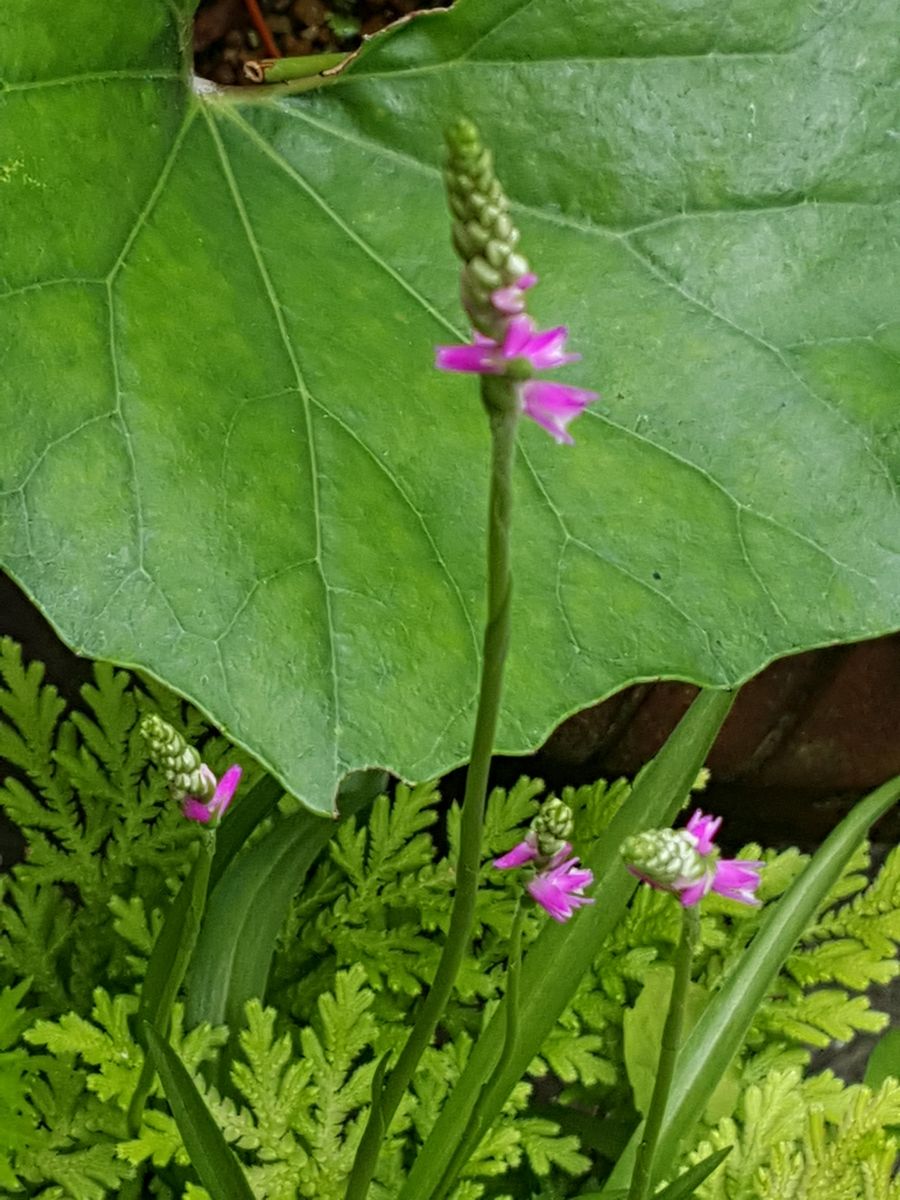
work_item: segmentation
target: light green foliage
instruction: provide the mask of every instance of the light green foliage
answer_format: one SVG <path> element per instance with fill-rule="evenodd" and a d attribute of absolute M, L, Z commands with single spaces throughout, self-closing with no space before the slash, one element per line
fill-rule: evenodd
<path fill-rule="evenodd" d="M 28 858 L 0 878 L 0 983 L 31 977 L 30 1001 L 57 1013 L 69 1004 L 86 1013 L 97 979 L 128 985 L 143 970 L 140 959 L 149 949 L 151 925 L 189 865 L 194 830 L 183 819 L 157 771 L 148 771 L 146 746 L 137 728 L 141 713 L 158 710 L 178 723 L 190 740 L 204 741 L 204 754 L 215 771 L 222 766 L 228 743 L 213 736 L 197 713 L 150 680 L 137 687 L 129 675 L 100 662 L 94 666 L 95 682 L 82 688 L 83 709 L 68 709 L 54 687 L 43 683 L 43 668 L 37 663 L 23 668 L 19 647 L 8 638 L 0 640 L 0 753 L 17 769 L 0 786 L 0 807 L 28 838 Z M 120 924 L 122 939 L 109 937 L 110 908 Z"/>
<path fill-rule="evenodd" d="M 689 1156 L 690 1163 L 698 1162 L 713 1150 L 729 1144 L 734 1148 L 725 1161 L 696 1192 L 698 1200 L 826 1200 L 895 1200 L 900 1194 L 900 1180 L 892 1177 L 899 1143 L 890 1128 L 900 1123 L 900 1082 L 888 1079 L 876 1093 L 863 1086 L 844 1087 L 830 1075 L 803 1080 L 798 1070 L 771 1073 L 766 1080 L 745 1090 L 735 1117 L 723 1119 Z"/>
<path fill-rule="evenodd" d="M 12 1156 L 23 1154 L 29 1145 L 34 1126 L 34 1113 L 29 1102 L 25 1074 L 29 1058 L 23 1050 L 12 1047 L 31 1020 L 28 1012 L 18 1008 L 29 986 L 29 980 L 23 980 L 17 987 L 0 990 L 0 1187 L 13 1188 L 17 1183 L 12 1167 Z"/>
<path fill-rule="evenodd" d="M 135 995 L 110 996 L 103 988 L 96 988 L 90 1020 L 70 1011 L 56 1020 L 39 1020 L 25 1032 L 25 1041 L 33 1047 L 42 1047 L 46 1053 L 32 1054 L 26 1061 L 30 1130 L 26 1146 L 16 1154 L 14 1170 L 23 1185 L 56 1183 L 64 1190 L 59 1194 L 79 1200 L 98 1200 L 117 1191 L 122 1182 L 133 1177 L 133 1166 L 147 1156 L 162 1167 L 177 1153 L 183 1163 L 188 1162 L 176 1134 L 173 1145 L 171 1117 L 157 1109 L 148 1109 L 139 1139 L 128 1140 L 125 1116 L 143 1062 L 143 1052 L 131 1035 L 128 1022 L 138 1005 Z M 195 1069 L 210 1058 L 225 1039 L 224 1032 L 202 1027 L 183 1033 L 181 1008 L 176 1006 L 171 1039 L 188 1066 Z"/>
<path fill-rule="evenodd" d="M 172 889 L 189 862 L 191 834 L 157 774 L 144 772 L 135 723 L 148 706 L 202 739 L 203 722 L 162 691 L 102 667 L 84 697 L 88 711 L 68 714 L 56 694 L 7 642 L 1 648 L 0 743 L 21 774 L 0 792 L 4 808 L 23 828 L 31 853 L 7 881 L 7 902 L 0 913 L 0 974 L 12 986 L 0 991 L 0 1189 L 43 1200 L 112 1200 L 138 1172 L 148 1171 L 161 1200 L 201 1200 L 177 1129 L 156 1085 L 136 1136 L 129 1136 L 124 1119 L 143 1059 L 131 1027 L 144 963 Z M 205 1074 L 224 1045 L 226 1030 L 183 1029 L 182 1008 L 176 1005 L 171 1037 L 262 1200 L 339 1200 L 365 1116 L 377 1063 L 402 1041 L 402 1024 L 430 974 L 449 908 L 460 817 L 455 805 L 443 808 L 435 785 L 423 784 L 379 799 L 367 813 L 338 826 L 329 851 L 303 881 L 277 954 L 267 1007 L 251 1002 L 230 1071 Z M 712 1147 L 739 1138 L 739 1150 L 707 1184 L 709 1200 L 775 1200 L 806 1200 L 865 1177 L 874 1200 L 895 1200 L 885 1176 L 897 1091 L 849 1089 L 827 1076 L 799 1082 L 811 1046 L 883 1024 L 858 991 L 895 973 L 898 854 L 895 850 L 870 884 L 863 850 L 841 878 L 767 999 L 697 1137 Z M 679 932 L 678 905 L 667 895 L 639 887 L 626 914 L 600 948 L 576 995 L 463 1172 L 454 1200 L 537 1194 L 559 1197 L 576 1194 L 589 1170 L 601 1176 L 615 1137 L 588 1113 L 608 1114 L 627 1132 L 636 1117 L 630 1081 L 638 1080 L 623 1031 L 624 1013 L 662 1007 L 661 992 Z M 506 946 L 524 875 L 494 870 L 491 860 L 521 839 L 545 793 L 540 781 L 524 780 L 489 797 L 473 954 L 379 1160 L 375 1195 L 388 1200 L 463 1070 L 475 1037 L 490 1019 L 505 987 Z M 698 1009 L 741 955 L 761 921 L 761 912 L 711 895 L 704 902 L 693 992 Z M 565 790 L 575 818 L 574 844 L 586 847 L 629 796 L 627 783 Z M 781 895 L 806 860 L 794 850 L 775 855 L 750 845 L 742 854 L 767 860 L 760 892 L 767 900 Z M 206 738 L 203 755 L 218 772 L 232 756 L 226 741 Z M 523 940 L 527 946 L 548 918 L 527 900 Z"/>
<path fill-rule="evenodd" d="M 808 1048 L 849 1040 L 858 1032 L 878 1031 L 886 1025 L 886 1015 L 872 1010 L 867 996 L 850 994 L 896 974 L 896 939 L 900 941 L 900 925 L 885 912 L 894 890 L 900 851 L 893 851 L 871 885 L 867 881 L 868 850 L 862 847 L 820 908 L 819 920 L 792 955 L 756 1016 L 740 1066 L 748 1081 L 779 1066 L 801 1065 L 809 1059 Z M 678 910 L 664 893 L 640 888 L 625 920 L 599 958 L 598 981 L 606 994 L 615 998 L 633 995 L 636 980 L 643 986 L 649 953 L 656 962 L 668 961 L 677 941 L 680 923 Z M 712 894 L 703 902 L 700 946 L 695 960 L 694 979 L 710 994 L 740 956 L 762 921 L 765 909 L 744 906 Z M 751 844 L 740 851 L 740 858 L 762 858 L 766 862 L 760 894 L 766 901 L 779 897 L 802 867 L 806 858 L 793 849 L 778 855 Z M 840 938 L 842 953 L 829 955 L 830 936 Z M 848 928 L 853 928 L 856 942 L 842 936 Z M 850 989 L 837 985 L 853 980 Z M 632 955 L 639 957 L 635 971 Z"/>
<path fill-rule="evenodd" d="M 252 1186 L 263 1200 L 294 1200 L 299 1197 L 341 1200 L 371 1093 L 379 1033 L 364 969 L 358 965 L 336 974 L 334 991 L 320 996 L 312 1023 L 299 1030 L 298 1037 L 276 1031 L 276 1012 L 251 1001 L 231 1077 L 238 1103 L 197 1081 L 224 1134 L 241 1151 Z M 554 1166 L 569 1174 L 583 1174 L 589 1165 L 574 1136 L 560 1136 L 555 1121 L 530 1116 L 514 1119 L 527 1103 L 529 1087 L 519 1086 L 496 1127 L 487 1135 L 469 1167 L 465 1194 L 477 1197 L 482 1191 L 473 1179 L 500 1175 L 526 1160 L 536 1175 L 546 1175 Z M 446 1093 L 462 1072 L 471 1042 L 465 1036 L 429 1051 L 415 1089 L 419 1105 L 405 1104 L 397 1128 L 381 1153 L 374 1194 L 387 1200 L 398 1192 L 403 1158 L 426 1131 Z M 157 1167 L 185 1160 L 177 1127 L 167 1112 L 148 1110 L 140 1137 L 123 1143 L 119 1151 L 132 1165 L 148 1159 Z M 187 1062 L 195 1065 L 199 1055 L 182 1052 Z M 65 1045 L 70 1029 L 60 1034 Z"/>
<path fill-rule="evenodd" d="M 820 918 L 787 961 L 778 992 L 760 1009 L 753 1028 L 771 1041 L 780 1038 L 813 1046 L 825 1046 L 832 1040 L 847 1041 L 858 1031 L 876 1032 L 885 1027 L 886 1017 L 871 1010 L 865 997 L 849 993 L 863 991 L 873 983 L 886 983 L 900 971 L 896 948 L 900 938 L 900 851 L 893 849 L 872 884 L 867 884 L 868 849 L 862 846 L 820 911 Z"/>
<path fill-rule="evenodd" d="M 118 1156 L 119 1144 L 125 1133 L 124 1115 L 114 1105 L 104 1102 L 90 1086 L 91 1074 L 78 1069 L 75 1053 L 62 1053 L 31 1058 L 29 1065 L 29 1093 L 33 1123 L 27 1147 L 16 1155 L 14 1167 L 16 1176 L 29 1194 L 78 1200 L 100 1200 L 104 1197 L 118 1195 L 120 1183 L 132 1175 L 131 1167 Z"/>
<path fill-rule="evenodd" d="M 331 849 L 331 861 L 321 864 L 297 902 L 286 936 L 278 976 L 289 987 L 293 1012 L 307 1015 L 323 980 L 327 981 L 339 967 L 362 963 L 370 984 L 378 991 L 377 1012 L 385 1016 L 404 1012 L 432 974 L 438 953 L 434 933 L 446 927 L 454 882 L 452 863 L 456 855 L 459 815 L 455 806 L 447 813 L 447 856 L 437 857 L 433 838 L 427 831 L 437 818 L 434 808 L 441 799 L 433 783 L 410 788 L 401 785 L 392 804 L 385 796 L 376 801 L 367 824 L 350 821 L 340 827 Z M 524 834 L 521 826 L 533 817 L 543 784 L 523 779 L 508 792 L 495 789 L 488 799 L 484 835 L 485 861 L 477 900 L 475 938 L 479 946 L 478 963 L 465 963 L 457 989 L 467 1001 L 487 1000 L 499 995 L 503 975 L 494 969 L 505 961 L 505 949 L 512 922 L 515 896 L 502 877 L 490 867 L 490 859 L 508 850 Z M 530 913 L 524 935 L 526 942 L 537 930 L 536 914 Z"/>

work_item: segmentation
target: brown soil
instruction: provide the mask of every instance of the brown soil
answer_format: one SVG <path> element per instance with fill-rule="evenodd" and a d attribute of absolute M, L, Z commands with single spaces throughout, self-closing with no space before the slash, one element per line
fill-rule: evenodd
<path fill-rule="evenodd" d="M 322 53 L 349 52 L 358 47 L 365 38 L 419 9 L 437 7 L 440 0 L 259 0 L 259 8 L 276 46 L 283 56 L 298 57 Z M 195 71 L 201 76 L 223 85 L 246 85 L 250 83 L 243 72 L 245 63 L 269 56 L 251 19 L 246 0 L 202 0 L 194 21 Z"/>

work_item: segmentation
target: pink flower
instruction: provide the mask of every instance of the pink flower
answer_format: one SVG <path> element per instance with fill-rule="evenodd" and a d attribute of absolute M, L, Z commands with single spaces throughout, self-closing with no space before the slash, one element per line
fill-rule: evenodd
<path fill-rule="evenodd" d="M 536 875 L 526 886 L 531 897 L 544 908 L 554 920 L 563 923 L 581 906 L 593 903 L 593 899 L 583 895 L 583 889 L 594 882 L 591 870 L 578 869 L 579 857 L 565 858 L 572 848 L 567 845 L 553 857 L 547 867 Z"/>
<path fill-rule="evenodd" d="M 508 287 L 497 289 L 491 294 L 491 303 L 496 310 L 507 316 L 514 316 L 523 312 L 525 307 L 524 292 L 538 282 L 538 276 L 530 272 L 519 277 L 514 284 Z"/>
<path fill-rule="evenodd" d="M 593 903 L 592 899 L 582 896 L 583 889 L 593 883 L 593 876 L 590 870 L 578 869 L 579 857 L 569 857 L 573 847 L 567 842 L 549 860 L 542 855 L 534 835 L 530 832 L 524 841 L 520 842 L 507 853 L 493 862 L 494 867 L 500 869 L 512 869 L 541 859 L 544 865 L 526 886 L 529 893 L 556 921 L 565 922 L 577 908 L 585 904 Z"/>
<path fill-rule="evenodd" d="M 721 819 L 706 815 L 698 808 L 683 829 L 650 830 L 627 839 L 622 849 L 628 871 L 657 890 L 667 891 L 677 896 L 684 907 L 694 906 L 711 891 L 744 904 L 755 905 L 759 903 L 754 893 L 760 884 L 760 871 L 764 863 L 756 861 L 722 859 L 713 840 L 721 825 Z"/>
<path fill-rule="evenodd" d="M 711 889 L 723 896 L 750 905 L 757 905 L 759 901 L 754 894 L 760 883 L 760 870 L 764 864 L 758 861 L 736 860 L 723 860 L 717 862 Z M 681 903 L 685 903 L 684 897 Z"/>
<path fill-rule="evenodd" d="M 498 869 L 509 869 L 521 866 L 539 857 L 539 851 L 535 841 L 530 840 L 530 833 L 527 838 L 515 846 L 506 854 L 493 861 L 493 866 Z"/>
<path fill-rule="evenodd" d="M 473 344 L 454 346 L 437 346 L 436 351 L 436 368 L 447 371 L 484 374 L 506 374 L 512 360 L 525 359 L 535 371 L 549 369 L 579 360 L 580 355 L 563 353 L 563 348 L 568 332 L 567 327 L 561 326 L 542 332 L 537 331 L 531 319 L 526 314 L 512 316 L 507 324 L 503 342 L 499 343 L 475 331 Z"/>
<path fill-rule="evenodd" d="M 538 332 L 531 319 L 518 308 L 522 287 L 531 285 L 532 276 L 522 276 L 515 288 L 499 289 L 493 295 L 494 305 L 503 313 L 513 313 L 507 322 L 502 342 L 495 341 L 475 331 L 472 344 L 436 347 L 436 367 L 441 370 L 466 373 L 501 375 L 520 372 L 523 363 L 526 370 L 549 370 L 578 360 L 580 355 L 564 352 L 568 330 L 565 325 Z M 564 384 L 528 379 L 516 384 L 521 411 L 552 435 L 559 444 L 573 441 L 566 427 L 598 394 Z"/>
<path fill-rule="evenodd" d="M 579 415 L 590 402 L 597 398 L 597 393 L 571 386 L 543 380 L 529 380 L 522 385 L 520 391 L 524 413 L 554 437 L 558 444 L 573 444 L 574 440 L 567 430 L 568 423 Z"/>
<path fill-rule="evenodd" d="M 186 818 L 205 824 L 212 822 L 217 823 L 224 815 L 230 805 L 242 774 L 242 768 L 238 765 L 232 765 L 215 785 L 214 793 L 207 804 L 189 795 L 184 801 L 182 811 Z M 214 779 L 211 770 L 204 765 L 202 770 Z"/>
<path fill-rule="evenodd" d="M 709 855 L 714 849 L 714 839 L 722 823 L 722 817 L 716 818 L 703 814 L 701 810 L 697 809 L 687 823 L 685 830 L 694 840 L 698 853 L 704 856 Z"/>

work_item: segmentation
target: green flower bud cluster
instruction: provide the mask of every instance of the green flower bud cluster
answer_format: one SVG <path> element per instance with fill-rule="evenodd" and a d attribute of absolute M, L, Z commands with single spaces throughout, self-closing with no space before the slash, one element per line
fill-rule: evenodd
<path fill-rule="evenodd" d="M 520 235 L 508 213 L 508 200 L 494 172 L 491 152 L 482 144 L 478 130 L 471 121 L 460 119 L 446 130 L 447 154 L 444 176 L 453 217 L 452 236 L 454 248 L 464 263 L 461 286 L 463 305 L 475 328 L 496 340 L 501 340 L 507 318 L 491 305 L 491 294 L 498 289 L 513 286 L 518 279 L 529 272 L 529 263 L 516 250 Z"/>
<path fill-rule="evenodd" d="M 669 886 L 679 882 L 693 883 L 699 881 L 707 872 L 707 864 L 683 830 L 665 829 L 646 831 L 626 839 L 622 846 L 621 852 L 626 864 L 645 877 L 662 886 Z"/>
<path fill-rule="evenodd" d="M 574 819 L 570 808 L 560 799 L 552 797 L 543 803 L 539 812 L 532 822 L 531 831 L 537 847 L 542 856 L 551 857 L 559 851 L 571 838 L 574 827 Z"/>
<path fill-rule="evenodd" d="M 147 742 L 150 759 L 163 771 L 173 798 L 180 803 L 187 795 L 207 803 L 212 798 L 216 785 L 215 777 L 211 771 L 202 761 L 199 754 L 174 727 L 154 713 L 143 718 L 140 725 L 140 732 Z"/>

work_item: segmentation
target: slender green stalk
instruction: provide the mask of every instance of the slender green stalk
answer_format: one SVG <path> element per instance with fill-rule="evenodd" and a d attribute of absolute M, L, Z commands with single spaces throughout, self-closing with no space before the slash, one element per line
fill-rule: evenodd
<path fill-rule="evenodd" d="M 348 53 L 325 53 L 298 57 L 285 57 L 259 60 L 248 63 L 245 69 L 247 76 L 254 82 L 268 84 L 310 79 L 336 67 L 348 58 Z"/>
<path fill-rule="evenodd" d="M 426 1200 L 442 1200 L 452 1188 L 463 1168 L 476 1148 L 483 1132 L 485 1103 L 495 1082 L 507 1068 L 515 1043 L 518 1032 L 521 966 L 521 939 L 524 910 L 521 901 L 517 904 L 510 936 L 506 994 L 506 1019 L 503 1045 L 493 1071 L 482 1087 L 457 1147 L 437 1187 Z"/>
<path fill-rule="evenodd" d="M 682 1036 L 686 998 L 691 976 L 692 959 L 699 932 L 699 913 L 696 905 L 682 909 L 682 931 L 675 958 L 673 982 L 667 1017 L 663 1032 L 656 1078 L 628 1194 L 628 1200 L 647 1200 L 653 1184 L 654 1162 Z"/>
<path fill-rule="evenodd" d="M 385 1081 L 381 1096 L 373 1095 L 372 1110 L 359 1145 L 346 1190 L 346 1200 L 365 1200 L 377 1161 L 382 1135 L 387 1132 L 403 1095 L 445 1009 L 469 943 L 473 922 L 480 864 L 483 819 L 489 772 L 501 697 L 503 672 L 509 639 L 511 586 L 510 557 L 510 529 L 512 498 L 512 478 L 518 410 L 514 384 L 506 378 L 482 376 L 482 397 L 490 419 L 492 447 L 488 522 L 487 577 L 487 621 L 485 627 L 479 696 L 470 760 L 461 815 L 459 853 L 456 868 L 456 890 L 446 939 L 431 987 L 419 1005 L 414 1024 L 395 1065 Z"/>
<path fill-rule="evenodd" d="M 143 1035 L 144 1023 L 150 1024 L 164 1038 L 168 1036 L 173 1004 L 186 974 L 197 940 L 205 909 L 215 843 L 215 831 L 204 829 L 194 865 L 171 906 L 152 951 L 143 983 L 136 1021 L 136 1036 L 144 1049 L 144 1060 L 139 1078 L 128 1109 L 127 1122 L 132 1138 L 139 1134 L 144 1107 L 155 1075 L 155 1066 Z"/>

